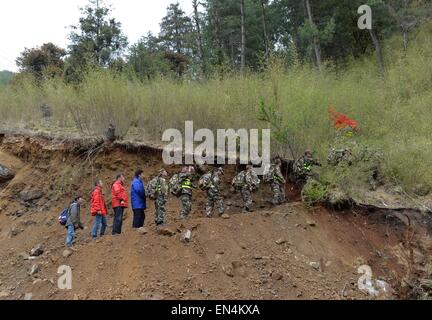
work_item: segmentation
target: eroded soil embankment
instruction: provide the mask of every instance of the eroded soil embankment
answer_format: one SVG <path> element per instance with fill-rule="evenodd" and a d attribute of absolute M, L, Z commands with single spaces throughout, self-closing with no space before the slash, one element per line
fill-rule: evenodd
<path fill-rule="evenodd" d="M 125 172 L 129 182 L 136 167 L 143 167 L 148 179 L 161 167 L 160 154 L 157 149 L 124 144 L 104 145 L 99 142 L 85 142 L 35 137 L 6 135 L 0 138 L 0 159 L 13 169 L 15 177 L 0 189 L 0 290 L 3 298 L 23 298 L 26 293 L 31 293 L 33 298 L 50 299 L 122 299 L 368 299 L 372 297 L 359 291 L 357 282 L 360 276 L 357 272 L 359 266 L 370 265 L 374 279 L 383 279 L 393 287 L 395 292 L 385 298 L 404 298 L 411 292 L 417 278 L 425 276 L 430 250 L 430 238 L 422 224 L 409 228 L 391 212 L 354 209 L 336 212 L 325 208 L 307 209 L 297 201 L 297 191 L 288 187 L 291 202 L 274 209 L 267 201 L 270 197 L 270 186 L 264 186 L 254 197 L 257 209 L 253 214 L 242 214 L 240 195 L 229 192 L 229 184 L 235 172 L 235 167 L 227 167 L 224 185 L 224 194 L 228 208 L 229 219 L 203 218 L 204 192 L 195 191 L 192 216 L 186 221 L 178 221 L 179 199 L 169 198 L 167 209 L 169 235 L 160 235 L 153 223 L 154 206 L 151 202 L 147 211 L 146 232 L 141 233 L 131 230 L 131 212 L 127 212 L 123 235 L 114 237 L 109 235 L 95 242 L 91 241 L 89 230 L 91 223 L 87 203 L 82 210 L 82 217 L 87 229 L 78 233 L 76 247 L 78 251 L 67 257 L 63 256 L 65 231 L 56 222 L 57 215 L 77 191 L 89 197 L 94 180 L 101 177 L 108 186 L 117 172 Z M 71 266 L 73 271 L 73 289 L 64 291 L 57 288 L 58 268 L 61 264 Z M 36 244 L 42 244 L 45 253 L 34 259 L 28 259 L 28 253 Z M 181 232 L 192 229 L 192 241 L 186 245 L 180 241 Z M 40 271 L 31 276 L 27 273 L 35 264 Z M 170 175 L 180 169 L 175 167 L 168 167 Z M 110 201 L 109 188 L 105 187 L 106 198 Z"/>

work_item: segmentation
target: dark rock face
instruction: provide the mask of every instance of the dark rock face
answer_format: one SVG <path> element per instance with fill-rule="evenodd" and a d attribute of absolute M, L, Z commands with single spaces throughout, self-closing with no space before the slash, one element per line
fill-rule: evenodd
<path fill-rule="evenodd" d="M 39 190 L 31 190 L 29 191 L 23 191 L 19 193 L 19 199 L 23 201 L 24 202 L 28 202 L 42 198 L 44 194 L 43 191 Z"/>
<path fill-rule="evenodd" d="M 14 175 L 10 169 L 9 169 L 5 166 L 1 164 L 0 165 L 0 183 L 2 183 L 12 179 L 14 176 Z"/>

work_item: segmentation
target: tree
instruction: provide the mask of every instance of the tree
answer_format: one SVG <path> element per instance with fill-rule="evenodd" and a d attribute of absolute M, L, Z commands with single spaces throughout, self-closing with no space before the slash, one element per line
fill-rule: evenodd
<path fill-rule="evenodd" d="M 240 0 L 241 23 L 241 74 L 244 74 L 245 69 L 246 55 L 246 40 L 245 21 L 245 2 L 244 0 Z"/>
<path fill-rule="evenodd" d="M 193 28 L 190 18 L 186 16 L 184 11 L 180 7 L 179 3 L 171 4 L 167 9 L 167 13 L 160 24 L 161 32 L 159 37 L 164 47 L 168 50 L 174 51 L 178 54 L 187 55 L 191 55 L 191 50 L 193 46 L 191 42 Z"/>
<path fill-rule="evenodd" d="M 427 7 L 428 9 L 427 1 L 401 0 L 386 0 L 385 3 L 390 15 L 394 18 L 398 25 L 402 34 L 403 39 L 404 49 L 407 50 L 409 41 L 409 33 L 412 29 L 420 24 L 423 20 L 427 18 Z M 432 5 L 428 5 L 432 8 Z"/>
<path fill-rule="evenodd" d="M 127 57 L 127 62 L 128 68 L 139 80 L 149 80 L 160 75 L 169 75 L 171 68 L 169 62 L 165 57 L 164 50 L 161 49 L 158 38 L 149 33 L 149 34 L 130 47 Z"/>
<path fill-rule="evenodd" d="M 204 74 L 205 74 L 207 69 L 206 66 L 206 59 L 204 51 L 204 43 L 202 31 L 200 13 L 199 15 L 198 7 L 199 3 L 198 0 L 193 0 L 192 3 L 194 12 L 195 34 L 198 49 L 200 64 L 201 62 L 201 67 Z"/>
<path fill-rule="evenodd" d="M 69 47 L 68 70 L 68 74 L 72 74 L 82 72 L 86 67 L 91 66 L 107 67 L 114 61 L 120 57 L 127 45 L 127 39 L 123 34 L 121 28 L 121 23 L 110 17 L 111 8 L 103 3 L 103 0 L 89 0 L 89 4 L 85 7 L 81 9 L 81 15 L 78 26 L 71 26 L 72 30 L 69 36 L 71 43 Z"/>
<path fill-rule="evenodd" d="M 62 76 L 64 65 L 63 57 L 67 54 L 65 50 L 51 43 L 46 43 L 39 47 L 28 49 L 26 48 L 16 60 L 16 63 L 21 72 L 34 75 L 37 79 L 41 79 L 43 76 L 47 77 Z"/>
<path fill-rule="evenodd" d="M 319 39 L 318 31 L 314 22 L 310 2 L 309 0 L 304 0 L 306 9 L 309 26 L 312 31 L 311 40 L 313 47 L 315 55 L 315 61 L 318 68 L 321 68 L 322 60 L 321 55 L 321 51 Z"/>

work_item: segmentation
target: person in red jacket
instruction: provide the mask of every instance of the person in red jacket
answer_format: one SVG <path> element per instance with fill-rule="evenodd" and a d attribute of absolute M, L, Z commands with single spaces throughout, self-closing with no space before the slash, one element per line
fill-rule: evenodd
<path fill-rule="evenodd" d="M 97 239 L 99 229 L 100 227 L 100 236 L 104 236 L 107 225 L 107 221 L 106 217 L 108 212 L 107 211 L 106 203 L 104 198 L 103 189 L 103 183 L 100 179 L 95 183 L 95 187 L 91 195 L 91 202 L 90 211 L 92 216 L 95 217 L 93 226 L 92 231 L 92 235 L 93 239 Z"/>
<path fill-rule="evenodd" d="M 124 209 L 128 207 L 128 197 L 124 186 L 125 178 L 123 174 L 118 174 L 115 181 L 112 185 L 111 189 L 112 197 L 112 205 L 114 212 L 114 218 L 112 235 L 121 234 L 122 230 L 123 217 Z"/>

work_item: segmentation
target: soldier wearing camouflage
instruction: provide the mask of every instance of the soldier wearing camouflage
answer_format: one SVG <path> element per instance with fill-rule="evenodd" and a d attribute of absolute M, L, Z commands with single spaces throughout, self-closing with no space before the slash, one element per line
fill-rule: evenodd
<path fill-rule="evenodd" d="M 272 165 L 271 165 L 269 174 L 272 192 L 273 192 L 273 196 L 272 203 L 275 205 L 279 205 L 285 202 L 285 187 L 286 181 L 282 174 L 281 167 L 282 163 L 280 159 L 276 159 Z"/>
<path fill-rule="evenodd" d="M 313 172 L 312 171 L 313 166 L 321 166 L 321 164 L 312 158 L 312 151 L 308 150 L 307 149 L 305 153 L 302 157 L 295 161 L 293 168 L 293 169 L 295 176 L 297 182 L 301 182 L 299 181 L 305 182 L 311 177 L 315 176 Z"/>
<path fill-rule="evenodd" d="M 205 189 L 207 193 L 207 202 L 205 210 L 206 216 L 210 218 L 213 214 L 213 209 L 216 207 L 219 213 L 219 215 L 223 215 L 225 211 L 224 201 L 220 191 L 221 175 L 225 175 L 224 174 L 223 168 L 220 168 L 215 171 L 211 173 L 207 174 L 208 183 L 206 180 L 207 185 Z"/>
<path fill-rule="evenodd" d="M 252 166 L 248 165 L 246 170 L 241 172 L 234 178 L 233 183 L 234 187 L 240 190 L 241 195 L 244 202 L 246 211 L 251 212 L 253 203 L 252 196 L 252 192 L 258 188 L 260 181 L 258 177 L 254 171 Z"/>
<path fill-rule="evenodd" d="M 182 207 L 180 215 L 180 219 L 184 219 L 188 217 L 191 211 L 192 205 L 192 191 L 193 187 L 192 180 L 194 172 L 194 167 L 184 167 L 179 175 L 179 180 L 181 187 L 181 193 L 180 198 Z"/>
<path fill-rule="evenodd" d="M 166 180 L 167 174 L 166 170 L 161 169 L 157 178 L 157 182 L 155 194 L 155 205 L 156 211 L 155 222 L 157 226 L 165 224 L 166 211 L 165 206 L 167 201 L 168 193 L 168 185 Z"/>

